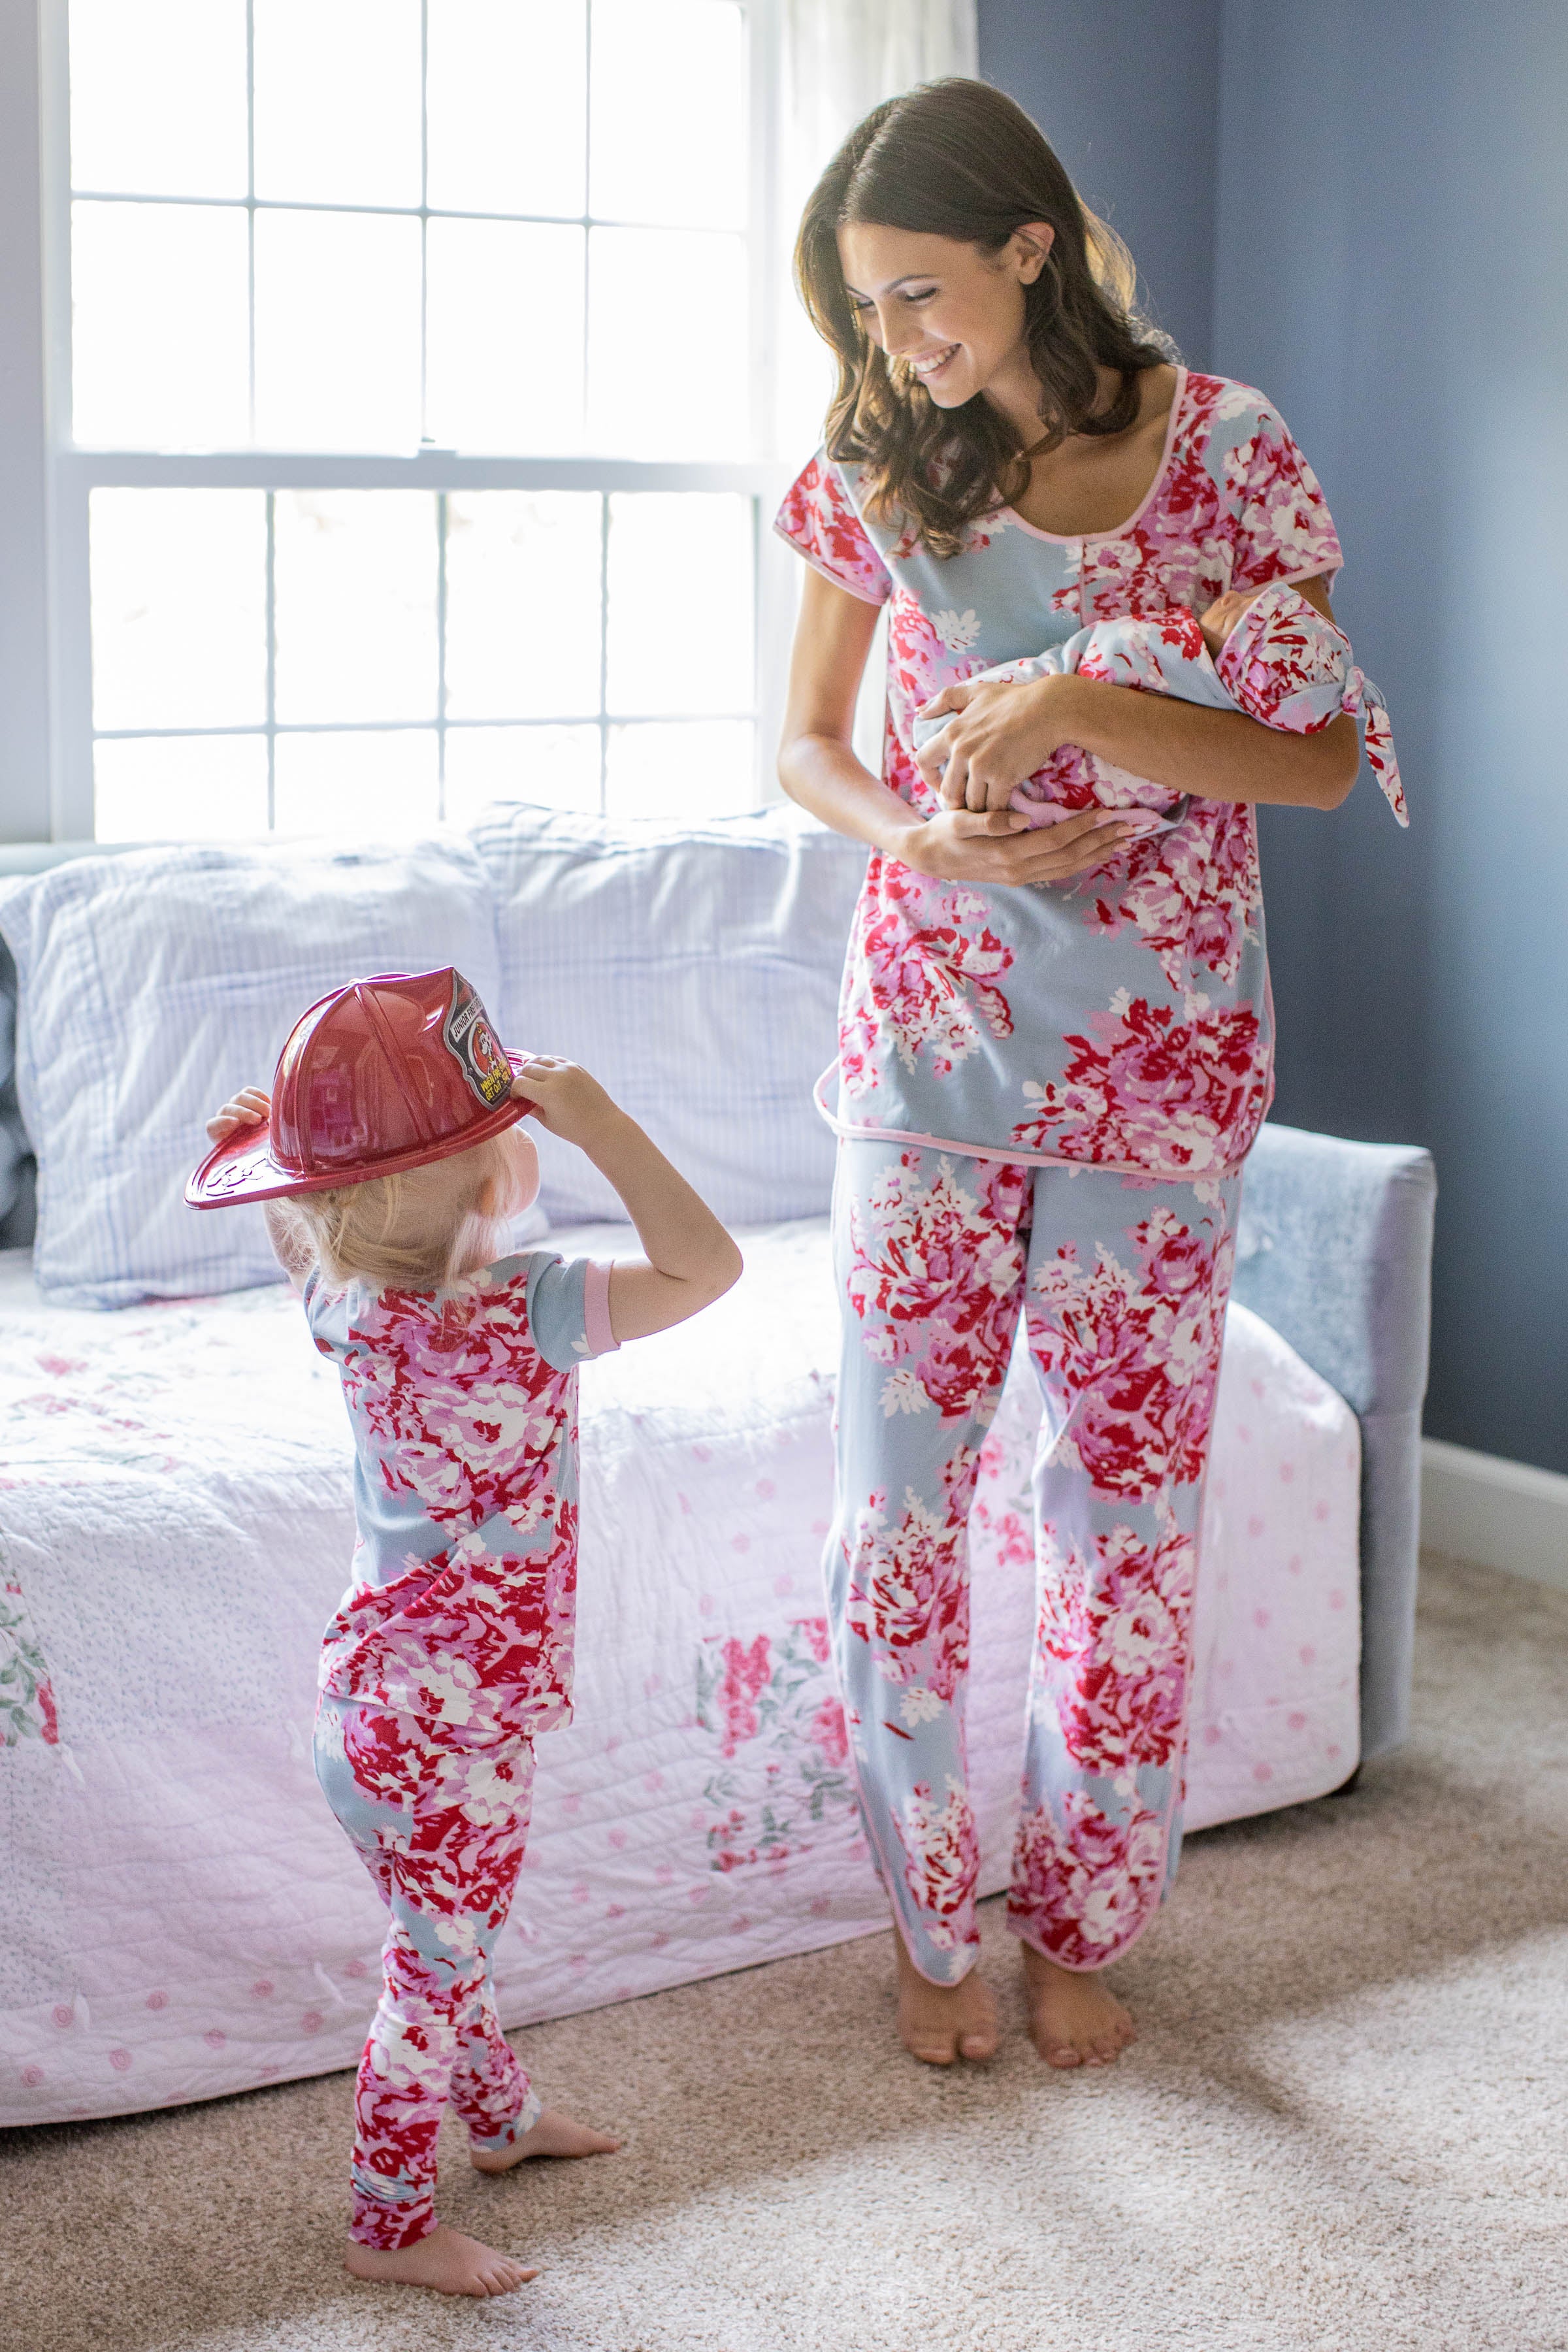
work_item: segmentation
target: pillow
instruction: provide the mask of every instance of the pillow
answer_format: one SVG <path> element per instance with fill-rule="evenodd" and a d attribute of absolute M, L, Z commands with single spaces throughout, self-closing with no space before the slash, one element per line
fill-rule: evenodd
<path fill-rule="evenodd" d="M 17 990 L 14 961 L 0 939 L 0 1247 L 12 1245 L 13 1230 L 26 1208 L 27 1160 L 30 1149 L 20 1111 L 16 1085 L 15 1035 Z"/>
<path fill-rule="evenodd" d="M 837 1051 L 837 1005 L 845 947 L 868 853 L 788 807 L 690 824 L 610 821 L 510 803 L 483 811 L 470 835 L 494 886 L 501 978 L 496 1016 L 509 1045 L 579 1059 L 646 1129 L 722 1220 L 742 1223 L 827 1213 L 835 1140 L 812 1104 L 812 1087 Z M 543 1206 L 552 1222 L 625 1218 L 619 1201 L 584 1157 L 540 1134 Z"/>
<path fill-rule="evenodd" d="M 456 833 L 394 847 L 354 848 L 320 842 L 154 847 L 81 859 L 26 878 L 0 882 L 0 929 L 13 950 L 21 988 L 16 1058 L 21 1110 L 39 1162 L 35 1271 L 40 1288 L 58 1303 L 95 1308 L 231 1289 L 279 1279 L 258 1205 L 195 1213 L 182 1200 L 184 1180 L 206 1147 L 203 1123 L 215 1106 L 246 1081 L 268 1084 L 288 1030 L 314 1000 L 356 975 L 458 963 L 493 1012 L 500 987 L 489 882 L 471 845 Z"/>

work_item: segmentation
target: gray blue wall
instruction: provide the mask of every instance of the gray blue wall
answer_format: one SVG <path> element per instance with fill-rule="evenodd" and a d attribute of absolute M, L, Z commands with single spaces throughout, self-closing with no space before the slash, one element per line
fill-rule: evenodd
<path fill-rule="evenodd" d="M 1118 228 L 1137 259 L 1151 314 L 1173 336 L 1192 365 L 1208 366 L 1213 309 L 1214 205 L 1221 0 L 978 0 L 981 74 L 1015 97 L 1041 126 L 1087 202 Z"/>
<path fill-rule="evenodd" d="M 1414 826 L 1399 835 L 1366 781 L 1335 817 L 1263 812 L 1265 875 L 1280 1044 L 1277 1118 L 1335 1133 L 1428 1143 L 1440 1180 L 1430 1434 L 1568 1473 L 1568 6 L 1541 0 L 1480 12 L 1463 0 L 1322 0 L 1298 11 L 1270 0 L 1068 7 L 1058 0 L 980 0 L 982 69 L 1035 112 L 1092 200 L 1112 211 L 1186 355 L 1263 386 L 1282 408 L 1324 481 L 1350 559 L 1336 604 L 1392 705 Z M 1202 316 L 1204 171 L 1208 170 L 1209 309 Z M 1215 77 L 1206 112 L 1198 69 Z"/>

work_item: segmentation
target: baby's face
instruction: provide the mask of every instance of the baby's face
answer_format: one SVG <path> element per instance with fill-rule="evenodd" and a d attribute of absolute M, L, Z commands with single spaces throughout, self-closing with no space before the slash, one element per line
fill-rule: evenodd
<path fill-rule="evenodd" d="M 1250 604 L 1261 591 L 1253 590 L 1248 592 L 1229 592 L 1215 601 L 1200 617 L 1200 625 L 1206 646 L 1212 656 L 1217 657 L 1226 638 Z"/>

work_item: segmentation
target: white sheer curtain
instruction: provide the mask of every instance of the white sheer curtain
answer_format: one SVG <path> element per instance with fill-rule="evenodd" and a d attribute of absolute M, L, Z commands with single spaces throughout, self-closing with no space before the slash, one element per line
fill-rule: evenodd
<path fill-rule="evenodd" d="M 876 105 L 921 81 L 977 72 L 976 0 L 774 0 L 773 212 L 779 249 L 773 347 L 773 431 L 777 454 L 794 470 L 818 442 L 833 377 L 832 362 L 805 319 L 794 289 L 789 263 L 800 214 L 812 186 L 848 131 Z M 873 772 L 880 767 L 885 698 L 886 628 L 884 616 L 869 654 L 855 719 L 855 749 Z"/>
<path fill-rule="evenodd" d="M 810 189 L 847 132 L 874 106 L 917 83 L 952 74 L 973 76 L 977 70 L 976 0 L 775 0 L 778 47 L 775 85 L 775 210 L 784 262 L 777 331 L 777 436 L 781 457 L 803 460 L 817 435 L 832 377 L 826 353 L 804 319 L 789 277 L 788 259 L 802 207 Z"/>

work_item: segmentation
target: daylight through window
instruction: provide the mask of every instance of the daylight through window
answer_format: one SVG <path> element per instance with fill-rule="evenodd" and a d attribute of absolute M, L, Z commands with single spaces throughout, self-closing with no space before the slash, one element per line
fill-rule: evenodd
<path fill-rule="evenodd" d="M 70 0 L 71 461 L 87 507 L 92 785 L 99 837 L 122 839 L 331 828 L 405 832 L 507 795 L 610 813 L 709 815 L 757 799 L 756 596 L 763 460 L 759 351 L 749 322 L 763 313 L 752 121 L 756 8 L 741 0 Z"/>

